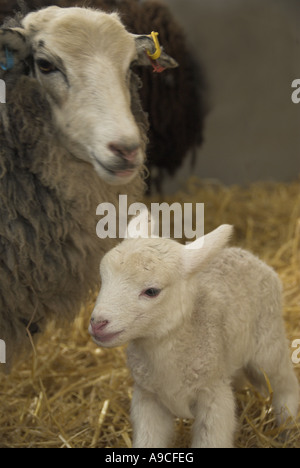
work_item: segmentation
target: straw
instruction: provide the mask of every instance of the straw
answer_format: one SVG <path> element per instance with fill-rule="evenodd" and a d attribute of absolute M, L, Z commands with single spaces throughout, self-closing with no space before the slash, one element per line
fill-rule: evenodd
<path fill-rule="evenodd" d="M 87 305 L 73 324 L 51 324 L 32 352 L 16 364 L 9 376 L 0 374 L 0 447 L 87 448 L 91 447 L 106 448 L 131 448 L 132 432 L 129 414 L 133 383 L 126 365 L 126 347 L 111 349 L 99 349 L 92 341 L 87 330 L 93 303 L 91 299 L 91 304 Z M 277 271 L 283 283 L 284 291 L 284 319 L 292 357 L 292 341 L 300 337 L 300 181 L 287 184 L 279 183 L 259 183 L 246 187 L 235 186 L 226 187 L 215 181 L 201 181 L 192 178 L 184 189 L 172 197 L 158 197 L 145 200 L 148 204 L 153 201 L 205 203 L 205 233 L 210 231 L 223 223 L 234 224 L 236 233 L 233 243 L 248 249 L 258 255 Z M 290 448 L 300 448 L 300 419 L 290 421 L 278 428 L 271 404 L 271 387 L 268 395 L 261 396 L 252 386 L 247 386 L 236 394 L 238 428 L 235 442 L 237 447 Z M 183 448 L 189 446 L 192 421 L 176 420 L 176 434 L 173 447 Z M 300 364 L 294 364 L 295 370 L 300 381 Z"/>

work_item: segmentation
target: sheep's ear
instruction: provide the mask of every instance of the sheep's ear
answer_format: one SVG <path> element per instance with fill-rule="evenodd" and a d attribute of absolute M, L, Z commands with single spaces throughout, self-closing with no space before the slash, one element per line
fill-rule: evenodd
<path fill-rule="evenodd" d="M 159 45 L 161 52 L 158 58 L 151 58 L 157 51 L 157 47 L 154 42 L 151 36 L 143 35 L 133 35 L 135 40 L 138 57 L 137 63 L 138 65 L 151 66 L 151 64 L 155 72 L 161 72 L 169 68 L 174 68 L 178 67 L 178 63 L 170 56 L 165 52 L 161 46 Z"/>
<path fill-rule="evenodd" d="M 20 28 L 0 28 L 0 72 L 6 72 L 12 69 L 16 65 L 22 61 L 28 56 L 30 52 L 30 48 L 27 41 L 24 29 Z"/>
<path fill-rule="evenodd" d="M 200 238 L 183 248 L 183 267 L 186 274 L 191 274 L 198 270 L 215 256 L 227 245 L 233 233 L 233 226 L 227 225 L 221 225 L 220 227 L 208 234 Z"/>

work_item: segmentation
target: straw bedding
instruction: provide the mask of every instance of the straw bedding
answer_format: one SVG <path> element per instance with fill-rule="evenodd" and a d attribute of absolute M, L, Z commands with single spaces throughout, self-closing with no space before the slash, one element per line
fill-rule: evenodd
<path fill-rule="evenodd" d="M 110 447 L 131 447 L 131 428 L 129 417 L 132 381 L 126 366 L 125 348 L 99 349 L 92 341 L 87 331 L 92 305 L 90 303 L 73 324 L 58 326 L 53 323 L 34 348 L 34 353 L 16 364 L 10 376 L 0 375 L 0 447 Z M 283 282 L 285 304 L 284 312 L 287 334 L 290 341 L 300 337 L 300 181 L 288 184 L 276 183 L 258 183 L 245 188 L 237 186 L 225 187 L 213 181 L 200 182 L 194 179 L 175 197 L 164 197 L 164 202 L 205 202 L 205 233 L 224 223 L 234 224 L 236 228 L 235 243 L 254 252 L 277 270 Z M 287 447 L 300 448 L 300 420 L 290 422 L 287 427 L 276 428 L 271 407 L 272 389 L 268 398 L 262 397 L 250 386 L 237 393 L 237 417 L 240 425 L 236 435 L 236 447 Z M 191 422 L 179 419 L 176 423 L 176 438 L 173 447 L 188 447 Z M 300 381 L 300 365 L 294 366 Z"/>

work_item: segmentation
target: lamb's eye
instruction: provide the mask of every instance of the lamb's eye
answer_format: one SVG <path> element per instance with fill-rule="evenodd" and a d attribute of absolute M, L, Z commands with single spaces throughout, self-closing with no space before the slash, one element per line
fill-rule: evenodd
<path fill-rule="evenodd" d="M 159 289 L 154 288 L 150 288 L 146 290 L 141 294 L 147 297 L 152 298 L 156 297 L 160 294 L 161 290 Z"/>
<path fill-rule="evenodd" d="M 55 65 L 54 65 L 50 62 L 44 59 L 38 59 L 36 62 L 39 69 L 43 74 L 48 74 L 54 72 L 58 70 Z"/>

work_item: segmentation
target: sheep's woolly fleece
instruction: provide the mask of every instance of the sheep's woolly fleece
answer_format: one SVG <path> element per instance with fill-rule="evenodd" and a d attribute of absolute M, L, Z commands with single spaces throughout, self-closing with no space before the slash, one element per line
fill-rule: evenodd
<path fill-rule="evenodd" d="M 99 240 L 96 234 L 96 207 L 103 202 L 110 202 L 117 206 L 119 193 L 128 193 L 128 203 L 141 199 L 144 187 L 142 175 L 126 186 L 112 186 L 100 179 L 92 165 L 74 157 L 63 148 L 56 137 L 55 127 L 52 122 L 51 111 L 43 89 L 36 80 L 26 75 L 19 65 L 5 75 L 7 90 L 7 103 L 2 104 L 0 118 L 0 215 L 1 219 L 0 234 L 0 281 L 1 285 L 0 304 L 0 322 L 1 338 L 7 342 L 7 365 L 11 360 L 12 354 L 18 353 L 27 342 L 26 325 L 30 324 L 32 333 L 43 330 L 47 320 L 54 316 L 58 319 L 70 320 L 79 312 L 81 304 L 86 303 L 91 292 L 98 287 L 99 257 L 112 246 L 112 240 Z M 147 120 L 141 108 L 138 92 L 139 79 L 132 73 L 131 89 L 132 109 L 140 130 L 143 152 L 146 145 Z M 11 26 L 19 23 L 11 22 Z"/>
<path fill-rule="evenodd" d="M 58 330 L 54 325 L 50 326 L 32 355 L 24 355 L 24 362 L 17 365 L 10 376 L 2 376 L 0 384 L 0 447 L 130 447 L 132 434 L 129 413 L 132 390 L 132 380 L 126 367 L 125 348 L 109 349 L 100 349 L 93 343 L 87 330 L 93 303 L 76 319 L 75 324 Z M 284 291 L 284 317 L 289 342 L 300 338 L 300 181 L 288 184 L 259 183 L 246 188 L 235 186 L 229 188 L 216 183 L 191 180 L 187 187 L 175 197 L 163 198 L 167 202 L 205 202 L 205 232 L 209 232 L 221 224 L 228 223 L 236 226 L 234 243 L 252 251 L 276 269 L 283 283 Z M 251 387 L 247 387 L 237 395 L 237 414 L 239 424 L 235 439 L 236 446 L 243 448 L 261 447 L 266 448 L 300 448 L 300 413 L 298 420 L 290 423 L 288 428 L 283 427 L 277 428 L 271 407 L 272 391 L 266 400 Z M 190 420 L 177 421 L 175 447 L 189 447 Z M 296 373 L 300 381 L 300 364 L 295 364 Z M 290 347 L 291 356 L 295 349 Z"/>

